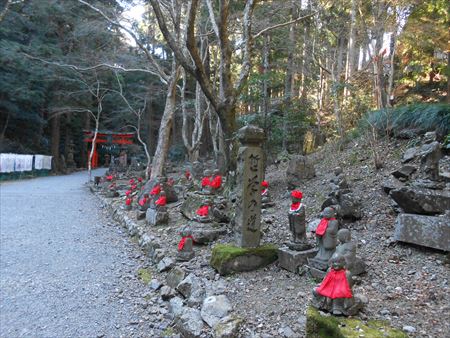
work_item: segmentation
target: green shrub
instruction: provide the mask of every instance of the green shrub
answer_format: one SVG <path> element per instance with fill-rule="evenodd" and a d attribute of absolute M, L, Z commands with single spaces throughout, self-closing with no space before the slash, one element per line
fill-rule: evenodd
<path fill-rule="evenodd" d="M 417 103 L 393 108 L 388 108 L 369 112 L 366 116 L 361 119 L 360 128 L 366 129 L 372 126 L 381 133 L 397 135 L 404 130 L 415 129 L 422 133 L 435 130 L 439 135 L 444 136 L 450 132 L 450 105 L 442 103 L 436 104 Z"/>

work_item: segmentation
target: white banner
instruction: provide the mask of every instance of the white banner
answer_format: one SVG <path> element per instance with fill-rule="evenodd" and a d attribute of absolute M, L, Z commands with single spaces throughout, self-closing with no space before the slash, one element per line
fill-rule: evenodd
<path fill-rule="evenodd" d="M 15 154 L 9 154 L 11 153 L 5 154 L 7 153 L 4 153 L 0 154 L 0 172 L 3 173 L 7 173 L 14 172 L 15 166 Z"/>

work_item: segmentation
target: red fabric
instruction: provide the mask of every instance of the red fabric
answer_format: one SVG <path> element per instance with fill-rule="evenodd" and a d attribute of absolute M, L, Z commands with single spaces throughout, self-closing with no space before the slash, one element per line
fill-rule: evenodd
<path fill-rule="evenodd" d="M 290 209 L 291 211 L 295 211 L 299 209 L 301 204 L 301 202 L 295 202 L 297 203 L 292 203 Z"/>
<path fill-rule="evenodd" d="M 291 196 L 298 199 L 302 199 L 303 195 L 301 191 L 297 190 L 295 190 L 291 192 Z"/>
<path fill-rule="evenodd" d="M 153 186 L 155 187 L 151 190 L 150 195 L 155 196 L 153 195 L 157 195 L 161 192 L 161 188 L 159 184 L 155 185 L 157 186 Z"/>
<path fill-rule="evenodd" d="M 137 185 L 135 184 L 131 186 L 131 189 L 134 190 L 137 188 Z"/>
<path fill-rule="evenodd" d="M 202 188 L 207 187 L 205 186 L 210 186 L 211 184 L 211 177 L 209 176 L 205 176 L 207 177 L 203 177 L 201 182 Z"/>
<path fill-rule="evenodd" d="M 262 187 L 267 188 L 269 187 L 269 183 L 265 180 L 263 180 L 261 184 Z"/>
<path fill-rule="evenodd" d="M 187 169 L 185 172 L 185 178 L 188 180 L 192 179 L 191 178 L 191 174 Z"/>
<path fill-rule="evenodd" d="M 131 198 L 127 198 L 125 203 L 128 207 L 129 205 L 130 207 L 132 200 Z"/>
<path fill-rule="evenodd" d="M 194 240 L 192 236 L 190 235 L 188 236 L 182 237 L 182 238 L 179 243 L 178 246 L 178 251 L 181 251 L 183 249 L 187 238 L 192 238 L 190 239 Z"/>
<path fill-rule="evenodd" d="M 209 206 L 207 205 L 203 205 L 205 206 L 201 206 L 196 212 L 196 214 L 203 217 L 208 216 L 209 210 Z"/>
<path fill-rule="evenodd" d="M 316 291 L 321 295 L 332 299 L 341 298 L 352 298 L 352 292 L 347 279 L 345 269 L 337 270 L 331 269 L 327 274 L 321 284 Z"/>
<path fill-rule="evenodd" d="M 135 182 L 135 180 L 134 179 L 130 179 L 129 183 L 131 184 L 129 185 L 133 185 Z"/>
<path fill-rule="evenodd" d="M 268 189 L 264 189 L 261 193 L 262 197 L 263 196 L 268 192 Z"/>
<path fill-rule="evenodd" d="M 167 202 L 167 200 L 166 196 L 161 196 L 155 203 L 155 205 L 161 206 L 165 206 Z"/>
<path fill-rule="evenodd" d="M 140 177 L 138 179 L 139 184 L 140 183 L 144 180 Z"/>
<path fill-rule="evenodd" d="M 108 175 L 110 176 L 106 176 L 106 178 L 109 182 L 110 181 L 114 178 L 113 175 Z"/>
<path fill-rule="evenodd" d="M 142 206 L 144 206 L 146 204 L 147 200 L 145 197 L 143 198 L 139 201 L 139 205 Z"/>
<path fill-rule="evenodd" d="M 126 191 L 125 195 L 128 196 L 130 195 L 132 191 L 131 190 L 127 190 L 129 191 Z"/>
<path fill-rule="evenodd" d="M 219 175 L 217 175 L 217 177 L 216 175 L 210 184 L 211 187 L 215 189 L 219 189 L 221 187 L 222 183 L 222 177 Z"/>
<path fill-rule="evenodd" d="M 336 218 L 322 218 L 322 219 L 318 225 L 316 231 L 316 235 L 322 236 L 324 235 L 326 231 L 328 226 L 328 222 L 331 220 L 336 220 Z"/>

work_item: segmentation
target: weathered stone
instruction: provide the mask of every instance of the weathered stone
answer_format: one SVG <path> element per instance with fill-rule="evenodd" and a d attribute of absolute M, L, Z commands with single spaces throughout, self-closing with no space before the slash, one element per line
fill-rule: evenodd
<path fill-rule="evenodd" d="M 402 167 L 398 169 L 393 172 L 392 173 L 393 176 L 399 179 L 402 178 L 409 179 L 412 174 L 417 170 L 417 168 L 411 165 L 403 165 Z"/>
<path fill-rule="evenodd" d="M 159 272 L 162 272 L 170 270 L 174 265 L 175 264 L 173 260 L 172 259 L 168 257 L 165 257 L 157 264 L 157 268 Z"/>
<path fill-rule="evenodd" d="M 344 194 L 340 194 L 338 199 L 340 208 L 339 209 L 339 215 L 343 218 L 355 220 L 355 219 L 359 219 L 362 217 L 361 204 L 359 199 L 352 193 L 348 193 Z"/>
<path fill-rule="evenodd" d="M 403 187 L 403 188 L 392 190 L 389 194 L 399 206 L 407 213 L 413 213 L 430 215 L 441 214 L 450 209 L 450 191 L 445 190 L 439 191 L 422 188 L 413 188 Z"/>
<path fill-rule="evenodd" d="M 148 224 L 152 226 L 163 225 L 167 224 L 169 220 L 169 215 L 167 211 L 157 210 L 159 209 L 148 208 L 146 212 L 146 220 Z"/>
<path fill-rule="evenodd" d="M 446 251 L 450 251 L 450 218 L 446 216 L 436 217 L 411 214 L 401 214 L 397 217 L 394 235 L 394 240 L 410 243 L 442 250 Z"/>
<path fill-rule="evenodd" d="M 317 249 L 312 249 L 301 251 L 292 250 L 286 247 L 278 248 L 278 259 L 279 263 L 278 263 L 281 268 L 285 269 L 294 273 L 297 273 L 299 267 L 307 263 L 307 258 L 314 257 L 317 253 Z"/>
<path fill-rule="evenodd" d="M 197 338 L 201 337 L 203 326 L 203 321 L 199 310 L 190 308 L 186 308 L 183 312 L 181 316 L 179 316 L 175 322 L 175 326 L 181 333 L 185 338 Z"/>
<path fill-rule="evenodd" d="M 167 275 L 166 278 L 166 282 L 168 286 L 175 289 L 179 284 L 185 277 L 185 272 L 182 268 L 177 266 L 178 267 L 174 267 Z"/>
<path fill-rule="evenodd" d="M 218 295 L 216 296 L 211 296 L 206 298 L 203 303 L 201 310 L 201 317 L 210 327 L 214 327 L 219 321 L 221 319 L 228 315 L 228 314 L 232 309 L 231 303 L 225 295 Z"/>
<path fill-rule="evenodd" d="M 233 338 L 238 337 L 239 330 L 243 322 L 243 319 L 235 316 L 230 315 L 223 318 L 219 320 L 219 321 L 215 326 L 213 334 L 214 338 Z"/>
<path fill-rule="evenodd" d="M 162 286 L 162 285 L 157 279 L 153 279 L 151 280 L 149 285 L 151 289 L 156 290 L 160 289 Z"/>
<path fill-rule="evenodd" d="M 196 244 L 205 244 L 210 243 L 214 241 L 218 238 L 223 235 L 227 233 L 226 227 L 220 225 L 216 223 L 208 224 L 196 223 L 192 223 L 192 235 Z"/>
<path fill-rule="evenodd" d="M 297 155 L 293 157 L 290 161 L 287 169 L 286 174 L 288 189 L 293 189 L 302 185 L 305 179 L 309 179 L 315 177 L 315 169 L 312 161 L 306 156 Z"/>
<path fill-rule="evenodd" d="M 191 273 L 181 281 L 180 282 L 177 286 L 177 291 L 181 293 L 185 298 L 189 298 L 191 294 L 192 290 L 192 288 L 197 286 L 198 288 L 198 280 L 196 276 Z"/>
<path fill-rule="evenodd" d="M 166 193 L 167 203 L 170 203 L 178 201 L 178 197 L 175 190 L 171 185 L 167 184 L 167 180 L 163 178 L 156 178 L 146 182 L 144 186 L 141 190 L 138 197 L 138 201 L 142 199 L 143 198 L 145 194 L 149 194 L 152 189 L 158 184 L 162 185 L 162 190 Z M 160 183 L 160 181 L 164 182 Z"/>
<path fill-rule="evenodd" d="M 383 191 L 387 194 L 389 194 L 390 191 L 395 189 L 399 189 L 403 187 L 405 185 L 394 178 L 390 177 L 388 177 L 383 181 L 382 186 Z"/>
<path fill-rule="evenodd" d="M 365 337 L 408 338 L 405 333 L 388 325 L 386 321 L 378 321 L 372 320 L 365 322 L 356 318 L 337 317 L 330 315 L 321 313 L 310 305 L 307 310 L 306 333 L 306 338 L 327 338 L 331 337 L 342 338 L 360 338 L 363 331 L 364 338 Z"/>
<path fill-rule="evenodd" d="M 403 156 L 402 162 L 405 163 L 406 163 L 412 160 L 416 157 L 418 156 L 419 151 L 419 147 L 411 147 L 413 148 L 408 148 L 405 152 Z"/>
<path fill-rule="evenodd" d="M 179 297 L 173 297 L 169 302 L 169 306 L 168 308 L 169 312 L 173 314 L 175 318 L 180 317 L 183 313 L 185 309 L 183 302 L 183 300 Z"/>
<path fill-rule="evenodd" d="M 237 272 L 252 271 L 272 263 L 277 260 L 278 255 L 276 246 L 270 245 L 266 245 L 255 248 L 241 248 L 229 245 L 218 244 L 213 249 L 210 264 L 214 268 L 222 275 L 226 275 Z"/>
<path fill-rule="evenodd" d="M 439 160 L 439 176 L 448 181 L 450 181 L 450 156 L 445 156 Z M 449 145 L 450 147 L 450 142 Z"/>
<path fill-rule="evenodd" d="M 317 218 L 318 219 L 314 219 L 309 222 L 307 226 L 307 231 L 309 232 L 313 232 L 314 234 L 316 230 L 318 225 L 319 224 L 321 220 Z"/>
<path fill-rule="evenodd" d="M 261 145 L 265 137 L 263 129 L 254 126 L 245 126 L 238 131 L 238 137 L 241 143 L 238 153 L 237 176 L 237 188 L 242 189 L 238 195 L 238 199 L 236 203 L 235 226 L 235 237 L 237 245 L 241 247 L 257 247 L 260 243 L 261 233 L 260 229 L 261 225 L 261 194 L 260 185 L 263 179 L 264 171 L 264 156 Z"/>
<path fill-rule="evenodd" d="M 165 301 L 166 301 L 172 298 L 176 295 L 175 290 L 168 286 L 163 286 L 160 290 L 161 298 Z"/>
<path fill-rule="evenodd" d="M 191 192 L 189 193 L 188 193 L 182 205 L 181 206 L 180 210 L 183 215 L 190 220 L 194 219 L 196 215 L 196 210 L 202 206 L 205 202 L 205 196 L 197 193 L 195 192 Z"/>
<path fill-rule="evenodd" d="M 202 177 L 204 169 L 204 167 L 202 163 L 198 161 L 194 161 L 191 168 L 191 172 L 192 176 L 196 179 L 200 179 Z"/>

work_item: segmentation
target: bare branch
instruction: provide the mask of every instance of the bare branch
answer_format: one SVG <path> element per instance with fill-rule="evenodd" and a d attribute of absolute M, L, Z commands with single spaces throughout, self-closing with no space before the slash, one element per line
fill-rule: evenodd
<path fill-rule="evenodd" d="M 208 9 L 210 19 L 213 29 L 214 32 L 217 38 L 219 38 L 219 30 L 214 14 L 213 6 L 211 0 L 206 0 L 206 4 Z"/>
<path fill-rule="evenodd" d="M 272 30 L 286 26 L 297 22 L 308 18 L 313 16 L 317 14 L 319 12 L 317 11 L 315 12 L 314 12 L 305 16 L 299 17 L 295 19 L 282 23 L 267 27 L 263 29 L 252 37 L 255 39 L 267 32 L 271 30 Z"/>

